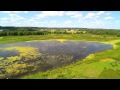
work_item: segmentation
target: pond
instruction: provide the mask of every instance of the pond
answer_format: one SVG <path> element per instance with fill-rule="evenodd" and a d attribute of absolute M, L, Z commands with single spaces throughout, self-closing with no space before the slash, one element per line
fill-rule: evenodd
<path fill-rule="evenodd" d="M 46 40 L 44 41 L 39 41 L 23 42 L 8 44 L 0 44 L 0 67 L 1 71 L 0 73 L 2 78 L 10 77 L 13 78 L 16 76 L 24 75 L 25 74 L 36 71 L 45 71 L 66 65 L 76 62 L 76 61 L 84 59 L 89 54 L 105 50 L 111 49 L 113 48 L 112 45 L 99 43 L 97 42 L 74 41 L 70 40 L 62 42 L 55 40 Z"/>

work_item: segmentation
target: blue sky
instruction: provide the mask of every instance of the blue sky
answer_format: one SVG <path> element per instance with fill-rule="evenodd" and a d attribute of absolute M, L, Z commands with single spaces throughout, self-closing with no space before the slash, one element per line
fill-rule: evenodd
<path fill-rule="evenodd" d="M 0 11 L 0 26 L 29 26 L 46 27 L 74 27 L 91 28 L 105 28 L 116 29 L 120 29 L 120 11 Z"/>

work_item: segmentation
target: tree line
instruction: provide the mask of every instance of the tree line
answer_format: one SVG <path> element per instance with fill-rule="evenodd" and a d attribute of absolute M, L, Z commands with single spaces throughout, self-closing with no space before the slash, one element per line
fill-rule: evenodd
<path fill-rule="evenodd" d="M 40 35 L 55 34 L 82 34 L 86 33 L 100 35 L 117 35 L 115 36 L 120 37 L 120 30 L 111 30 L 97 29 L 91 29 L 87 30 L 89 29 L 85 30 L 84 29 L 82 30 L 73 30 L 75 29 L 71 30 L 59 30 L 53 29 L 49 30 L 51 29 L 47 30 L 38 30 L 34 29 L 24 30 L 21 29 L 17 30 L 6 30 L 0 31 L 0 36 L 16 36 L 31 35 Z"/>
<path fill-rule="evenodd" d="M 109 30 L 99 29 L 101 30 L 97 29 L 99 30 L 88 30 L 88 33 L 99 35 L 115 35 L 119 37 L 120 37 L 120 30 Z"/>
<path fill-rule="evenodd" d="M 3 31 L 0 32 L 0 36 L 17 36 L 30 35 L 45 35 L 49 33 L 46 31 L 34 31 L 20 30 L 10 30 L 12 31 L 9 30 L 5 31 L 7 30 Z"/>
<path fill-rule="evenodd" d="M 72 34 L 70 33 L 69 33 L 65 30 L 52 30 L 54 29 L 50 30 L 31 30 L 33 29 L 29 30 L 22 30 L 18 29 L 20 30 L 6 30 L 0 31 L 0 36 L 18 36 L 31 35 L 41 35 L 54 34 Z M 81 32 L 77 32 L 76 34 L 83 33 Z"/>

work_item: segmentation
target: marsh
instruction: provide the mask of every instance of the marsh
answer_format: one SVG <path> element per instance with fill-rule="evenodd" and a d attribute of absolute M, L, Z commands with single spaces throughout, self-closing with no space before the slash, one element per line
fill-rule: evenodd
<path fill-rule="evenodd" d="M 32 68 L 26 69 L 29 67 L 23 68 L 30 72 L 35 71 L 45 71 L 53 69 L 67 65 L 72 64 L 70 63 L 75 63 L 76 61 L 84 59 L 86 56 L 92 53 L 99 52 L 105 50 L 111 49 L 113 48 L 112 45 L 108 44 L 103 44 L 98 42 L 94 42 L 80 41 L 67 40 L 63 42 L 62 42 L 55 40 L 40 40 L 42 41 L 37 41 L 23 42 L 7 44 L 0 44 L 0 57 L 2 58 L 1 63 L 5 63 L 1 66 L 4 66 L 5 67 L 2 74 L 4 74 L 8 71 L 5 71 L 8 66 L 10 66 L 7 64 L 16 65 L 15 63 L 22 65 L 24 64 L 29 65 L 31 64 L 32 66 Z M 7 63 L 5 61 L 13 61 L 15 62 L 5 64 Z M 20 70 L 22 70 L 21 68 Z M 7 76 L 9 76 L 8 74 Z M 15 60 L 12 60 L 13 59 Z M 38 66 L 35 66 L 36 65 Z"/>

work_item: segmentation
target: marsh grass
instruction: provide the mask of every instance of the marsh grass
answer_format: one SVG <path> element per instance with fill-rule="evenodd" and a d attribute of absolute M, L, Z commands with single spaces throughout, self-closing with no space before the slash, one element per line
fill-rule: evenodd
<path fill-rule="evenodd" d="M 0 57 L 0 61 L 2 61 L 0 67 L 0 69 L 2 69 L 0 74 L 0 78 L 14 78 L 18 76 L 20 76 L 26 73 L 31 72 L 37 69 L 36 68 L 36 67 L 38 63 L 39 65 L 40 61 L 36 61 L 37 58 L 42 56 L 42 54 L 38 52 L 37 53 L 37 49 L 32 47 L 10 47 L 8 48 L 7 48 L 2 49 L 6 51 L 8 50 L 12 50 L 14 49 L 20 52 L 21 53 L 17 56 L 13 56 L 7 57 L 7 59 L 2 58 L 4 57 Z M 34 63 L 33 61 L 34 59 Z"/>
<path fill-rule="evenodd" d="M 109 78 L 113 79 L 113 78 L 117 79 L 115 78 L 120 78 L 120 60 L 119 56 L 120 50 L 120 40 L 111 40 L 104 42 L 104 41 L 101 43 L 112 44 L 114 48 L 112 49 L 114 50 L 108 50 L 100 52 L 94 53 L 96 54 L 91 54 L 84 59 L 82 60 L 84 61 L 79 61 L 77 62 L 64 67 L 49 71 L 42 73 L 44 72 L 39 72 L 36 74 L 31 74 L 24 77 L 21 78 L 31 79 L 35 79 L 33 78 L 40 79 L 61 79 L 59 78 L 66 79 L 70 79 L 70 78 L 74 79 L 78 78 L 77 79 L 85 78 L 88 79 L 92 78 L 96 79 L 99 78 L 103 79 L 102 78 L 106 79 L 104 78 Z"/>
<path fill-rule="evenodd" d="M 5 36 L 0 39 L 0 44 L 8 43 L 19 42 L 25 41 L 38 40 L 43 40 L 56 39 L 63 42 L 65 40 L 63 39 L 70 40 L 79 40 L 86 41 L 84 40 L 91 41 L 107 41 L 111 40 L 120 39 L 120 37 L 113 36 L 109 35 L 106 35 L 106 38 L 102 35 L 86 34 L 51 34 L 47 35 L 36 35 L 22 36 Z"/>
<path fill-rule="evenodd" d="M 104 35 L 85 34 L 52 34 L 50 35 L 40 35 L 20 36 L 7 36 L 0 38 L 0 42 L 1 44 L 8 43 L 19 42 L 23 41 L 40 40 L 49 40 L 56 39 L 59 41 L 64 42 L 64 40 L 62 39 L 69 40 L 73 40 L 86 41 L 95 42 L 99 42 L 107 44 L 112 44 L 114 49 L 112 50 L 108 50 L 100 52 L 94 53 L 96 54 L 91 54 L 81 61 L 71 64 L 67 66 L 63 66 L 63 67 L 52 70 L 49 70 L 45 72 L 39 72 L 35 74 L 29 74 L 22 77 L 20 78 L 25 79 L 63 79 L 70 79 L 70 78 L 74 79 L 78 79 L 101 78 L 120 78 L 120 60 L 119 56 L 120 52 L 120 37 L 118 37 L 110 35 L 106 35 L 106 37 L 102 36 Z M 17 74 L 22 72 L 23 73 L 28 72 L 23 68 L 29 68 L 29 73 L 32 69 L 34 71 L 37 67 L 37 65 L 41 62 L 35 62 L 37 63 L 32 63 L 25 65 L 23 64 L 25 63 L 15 63 L 7 68 L 5 65 L 6 69 L 2 71 L 8 75 L 6 76 L 13 75 L 13 73 Z M 4 62 L 6 66 L 10 62 L 12 62 L 14 61 L 13 57 L 10 58 L 7 58 L 11 60 L 8 60 L 9 62 Z M 21 57 L 22 56 L 27 55 L 27 53 L 24 53 L 25 49 L 21 48 Z M 25 60 L 31 60 L 30 58 L 35 58 L 37 56 L 31 57 L 28 56 L 29 58 Z M 3 68 L 4 64 L 0 64 L 0 68 Z M 0 77 L 2 78 L 5 76 L 2 74 L 0 74 Z M 2 59 L 0 56 L 0 61 L 2 61 Z M 20 49 L 16 48 L 18 50 L 20 50 Z M 14 71 L 13 69 L 12 67 L 14 67 Z M 15 57 L 14 58 L 18 58 L 17 59 L 19 58 Z M 35 53 L 34 50 L 33 52 Z M 21 69 L 22 71 L 19 70 Z M 31 70 L 30 68 L 31 66 Z M 31 52 L 31 49 L 30 50 Z"/>

